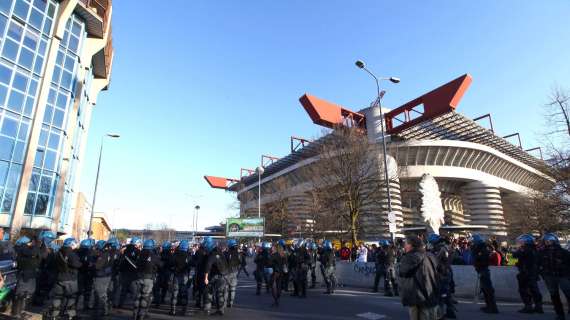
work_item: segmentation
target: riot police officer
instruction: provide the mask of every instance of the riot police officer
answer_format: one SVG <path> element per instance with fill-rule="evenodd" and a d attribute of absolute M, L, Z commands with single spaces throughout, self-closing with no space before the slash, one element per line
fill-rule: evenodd
<path fill-rule="evenodd" d="M 120 293 L 120 283 L 119 272 L 121 261 L 121 246 L 117 238 L 112 237 L 107 241 L 109 248 L 109 255 L 111 256 L 113 261 L 111 278 L 110 283 L 108 289 L 108 310 L 111 310 L 111 308 L 118 305 Z"/>
<path fill-rule="evenodd" d="M 488 245 L 481 235 L 476 234 L 472 236 L 472 243 L 471 252 L 474 262 L 474 267 L 479 277 L 480 287 L 485 299 L 486 306 L 481 308 L 482 311 L 486 313 L 491 313 L 495 314 L 499 312 L 496 304 L 494 288 L 491 279 L 489 268 L 489 261 L 490 251 Z"/>
<path fill-rule="evenodd" d="M 324 249 L 322 255 L 321 253 L 320 262 L 323 267 L 324 279 L 327 289 L 325 294 L 333 294 L 335 290 L 337 282 L 335 272 L 336 264 L 334 252 L 332 244 L 330 240 L 325 240 L 323 244 Z"/>
<path fill-rule="evenodd" d="M 94 265 L 94 277 L 93 286 L 95 295 L 96 317 L 98 319 L 109 315 L 108 291 L 113 273 L 114 257 L 111 253 L 111 245 L 103 240 L 99 240 L 96 244 L 95 260 Z"/>
<path fill-rule="evenodd" d="M 212 240 L 205 240 L 210 238 L 206 237 L 198 249 L 195 253 L 193 257 L 193 264 L 196 268 L 195 276 L 194 281 L 194 287 L 193 294 L 195 301 L 195 306 L 198 308 L 203 308 L 204 304 L 206 285 L 204 281 L 205 277 L 206 264 L 208 259 L 208 252 L 204 245 L 207 241 L 208 243 Z"/>
<path fill-rule="evenodd" d="M 210 314 L 214 295 L 217 300 L 216 309 L 217 307 L 217 314 L 222 315 L 224 314 L 226 289 L 227 286 L 226 279 L 228 271 L 228 267 L 227 262 L 223 254 L 215 244 L 211 238 L 207 237 L 204 243 L 204 247 L 208 252 L 208 257 L 205 270 L 204 278 L 204 282 L 206 286 L 206 294 L 204 308 L 206 314 Z"/>
<path fill-rule="evenodd" d="M 137 280 L 136 279 L 138 270 L 137 269 L 136 263 L 138 260 L 141 250 L 142 246 L 142 242 L 140 238 L 133 237 L 129 245 L 127 245 L 122 256 L 121 262 L 119 267 L 120 273 L 120 295 L 118 304 L 119 308 L 123 307 L 127 294 L 130 290 L 132 295 L 133 294 L 131 290 L 133 281 Z"/>
<path fill-rule="evenodd" d="M 272 295 L 274 300 L 273 306 L 279 306 L 279 304 L 282 288 L 282 277 L 287 274 L 288 270 L 288 259 L 285 247 L 279 244 L 275 248 L 275 252 L 271 255 L 270 264 L 271 269 L 272 268 L 273 272 L 271 280 Z"/>
<path fill-rule="evenodd" d="M 516 266 L 517 266 L 519 272 L 517 275 L 519 289 L 519 293 L 524 304 L 524 308 L 518 311 L 524 313 L 544 313 L 542 306 L 542 296 L 538 287 L 538 254 L 536 249 L 535 240 L 533 236 L 529 234 L 523 234 L 517 238 L 518 250 L 514 252 L 513 257 L 518 259 Z"/>
<path fill-rule="evenodd" d="M 57 237 L 55 233 L 49 230 L 43 230 L 38 236 L 39 245 L 42 258 L 40 263 L 38 276 L 36 279 L 36 291 L 33 298 L 34 305 L 41 306 L 43 307 L 45 299 L 47 298 L 52 287 L 55 282 L 55 272 L 52 261 L 53 261 L 54 251 L 52 247 L 53 242 Z"/>
<path fill-rule="evenodd" d="M 184 315 L 190 315 L 190 299 L 191 295 L 190 292 L 191 286 L 190 279 L 190 275 L 192 264 L 191 257 L 189 251 L 189 244 L 187 240 L 181 240 L 169 262 L 169 268 L 172 275 L 172 283 L 170 287 L 171 293 L 171 301 L 170 299 L 171 306 L 170 315 L 176 315 L 176 306 L 180 298 L 186 296 L 186 300 L 184 304 L 185 308 Z"/>
<path fill-rule="evenodd" d="M 374 281 L 373 292 L 378 292 L 378 288 L 381 277 L 385 277 L 386 273 L 385 267 L 386 263 L 386 253 L 384 248 L 389 246 L 388 240 L 380 240 L 374 256 L 375 268 L 375 277 Z"/>
<path fill-rule="evenodd" d="M 254 262 L 256 265 L 256 269 L 254 272 L 254 276 L 256 280 L 257 285 L 256 290 L 256 295 L 260 295 L 263 282 L 265 282 L 266 286 L 266 292 L 270 292 L 271 286 L 271 274 L 273 270 L 270 265 L 271 252 L 270 251 L 272 246 L 270 242 L 263 242 L 261 247 L 261 251 L 257 253 Z"/>
<path fill-rule="evenodd" d="M 560 296 L 560 290 L 562 290 L 566 297 L 570 297 L 570 268 L 568 267 L 570 264 L 570 253 L 561 247 L 557 236 L 552 233 L 546 233 L 542 239 L 545 246 L 538 252 L 539 271 L 543 278 L 549 291 L 554 309 L 557 316 L 556 320 L 564 320 L 565 318 L 564 310 Z"/>
<path fill-rule="evenodd" d="M 438 275 L 439 297 L 439 303 L 440 316 L 445 318 L 454 319 L 456 318 L 455 309 L 451 297 L 451 290 L 452 276 L 451 261 L 449 253 L 449 248 L 447 247 L 446 238 L 442 237 L 434 233 L 428 236 L 428 247 L 437 260 L 437 264 L 436 271 Z"/>
<path fill-rule="evenodd" d="M 93 288 L 95 255 L 93 248 L 95 244 L 93 239 L 85 239 L 80 242 L 80 247 L 77 253 L 82 264 L 78 274 L 78 288 L 79 292 L 77 302 L 77 307 L 78 311 L 91 309 L 93 306 Z"/>
<path fill-rule="evenodd" d="M 155 277 L 161 264 L 160 257 L 154 252 L 155 246 L 154 240 L 148 239 L 144 241 L 142 250 L 138 256 L 135 264 L 137 272 L 134 280 L 131 284 L 131 293 L 132 291 L 134 296 L 133 305 L 133 320 L 142 320 L 146 317 L 152 298 L 152 293 Z"/>
<path fill-rule="evenodd" d="M 75 318 L 76 314 L 76 298 L 78 291 L 78 271 L 82 264 L 78 256 L 74 251 L 77 246 L 77 241 L 73 238 L 68 238 L 64 240 L 62 248 L 57 253 L 55 260 L 57 271 L 56 282 L 50 294 L 52 298 L 50 307 L 44 315 L 44 320 L 54 320 L 61 316 L 71 319 Z"/>
<path fill-rule="evenodd" d="M 385 264 L 385 296 L 398 296 L 399 294 L 398 285 L 396 277 L 396 264 L 398 255 L 398 251 L 394 244 L 387 240 L 384 244 L 384 250 L 386 255 Z"/>
<path fill-rule="evenodd" d="M 164 241 L 161 247 L 160 257 L 162 266 L 159 270 L 153 291 L 154 293 L 154 302 L 157 307 L 161 304 L 165 302 L 165 299 L 170 292 L 171 294 L 172 274 L 170 268 L 170 264 L 172 257 L 172 243 L 169 241 Z"/>
<path fill-rule="evenodd" d="M 294 289 L 293 296 L 299 296 L 302 298 L 306 298 L 307 280 L 308 268 L 310 257 L 305 247 L 304 240 L 300 239 L 295 242 L 295 249 L 289 257 L 289 264 L 292 266 L 291 271 L 292 275 L 294 278 Z"/>
<path fill-rule="evenodd" d="M 38 246 L 34 244 L 30 238 L 23 236 L 16 241 L 17 265 L 18 270 L 17 275 L 17 286 L 12 308 L 12 317 L 20 318 L 28 300 L 34 293 L 36 289 L 36 277 L 38 273 L 41 260 L 40 251 Z"/>
<path fill-rule="evenodd" d="M 235 300 L 236 290 L 238 283 L 238 272 L 240 268 L 241 264 L 240 255 L 238 248 L 238 242 L 234 239 L 229 239 L 227 242 L 228 249 L 225 253 L 225 256 L 228 263 L 228 273 L 227 277 L 228 287 L 228 294 L 227 307 L 231 309 Z"/>
<path fill-rule="evenodd" d="M 316 286 L 316 267 L 318 259 L 318 255 L 317 251 L 318 247 L 316 243 L 315 242 L 311 242 L 311 243 L 307 245 L 307 251 L 309 255 L 310 259 L 309 260 L 309 265 L 308 265 L 311 278 L 311 283 L 310 288 L 315 288 Z"/>

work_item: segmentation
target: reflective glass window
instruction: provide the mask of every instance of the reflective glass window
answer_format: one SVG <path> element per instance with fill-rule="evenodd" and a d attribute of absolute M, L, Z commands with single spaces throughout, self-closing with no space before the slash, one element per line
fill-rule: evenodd
<path fill-rule="evenodd" d="M 3 84 L 9 85 L 10 83 L 11 78 L 12 74 L 12 69 L 9 68 L 1 64 L 0 65 L 0 82 L 5 83 Z"/>
<path fill-rule="evenodd" d="M 4 117 L 4 120 L 2 124 L 1 133 L 10 137 L 11 137 L 15 138 L 17 134 L 19 122 L 15 119 L 10 118 L 8 117 Z"/>
<path fill-rule="evenodd" d="M 10 11 L 12 4 L 13 1 L 11 0 L 0 0 L 0 12 L 2 12 L 6 14 L 8 14 Z"/>
<path fill-rule="evenodd" d="M 12 90 L 10 94 L 8 102 L 7 107 L 12 110 L 19 113 L 22 111 L 22 108 L 24 100 L 24 95 L 21 93 Z"/>
<path fill-rule="evenodd" d="M 9 161 L 11 160 L 12 153 L 14 145 L 14 140 L 7 137 L 1 136 L 0 137 L 0 160 L 4 160 Z"/>
<path fill-rule="evenodd" d="M 4 43 L 3 51 L 2 52 L 2 56 L 10 60 L 15 61 L 17 56 L 19 45 L 12 40 L 8 39 L 6 39 Z"/>
<path fill-rule="evenodd" d="M 23 20 L 27 20 L 27 16 L 29 9 L 29 4 L 22 0 L 16 0 L 16 4 L 14 10 L 14 14 L 21 18 Z"/>

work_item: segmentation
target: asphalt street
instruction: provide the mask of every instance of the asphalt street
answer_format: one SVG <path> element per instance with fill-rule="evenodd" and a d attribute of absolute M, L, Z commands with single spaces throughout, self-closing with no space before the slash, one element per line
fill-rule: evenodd
<path fill-rule="evenodd" d="M 320 287 L 309 290 L 307 298 L 290 297 L 288 293 L 284 293 L 279 307 L 272 307 L 272 299 L 270 294 L 263 292 L 261 296 L 255 296 L 255 282 L 252 277 L 248 278 L 242 275 L 239 283 L 235 307 L 231 309 L 226 309 L 226 314 L 223 318 L 230 319 L 243 319 L 247 320 L 258 319 L 368 319 L 372 320 L 383 319 L 407 319 L 407 309 L 403 307 L 398 297 L 385 297 L 380 293 L 373 293 L 366 289 L 346 288 L 339 288 L 334 295 L 325 295 Z M 552 307 L 546 306 L 544 315 L 524 315 L 517 312 L 522 306 L 516 303 L 498 303 L 501 313 L 497 315 L 490 315 L 484 314 L 479 311 L 481 304 L 475 304 L 471 301 L 460 300 L 458 306 L 458 319 L 484 319 L 488 320 L 501 319 L 523 320 L 528 319 L 554 319 Z M 168 315 L 169 309 L 166 305 L 160 308 L 152 308 L 148 319 L 192 319 L 221 318 L 221 316 L 214 316 L 206 317 L 200 310 L 194 310 L 194 314 L 190 317 L 177 316 L 175 317 Z M 130 309 L 119 309 L 113 311 L 111 319 L 122 320 L 131 318 L 132 313 Z M 40 319 L 39 313 L 34 313 L 31 319 Z M 86 319 L 90 318 L 88 314 L 82 314 L 81 318 Z M 516 288 L 513 288 L 513 295 L 517 296 Z"/>

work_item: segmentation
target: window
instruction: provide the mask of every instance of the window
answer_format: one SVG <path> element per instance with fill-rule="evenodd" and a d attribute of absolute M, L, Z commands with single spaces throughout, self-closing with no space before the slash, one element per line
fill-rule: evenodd
<path fill-rule="evenodd" d="M 18 122 L 16 119 L 8 118 L 10 117 L 5 117 L 2 125 L 1 132 L 3 134 L 10 137 L 15 138 L 18 130 Z"/>
<path fill-rule="evenodd" d="M 21 18 L 22 20 L 26 20 L 29 9 L 29 4 L 25 2 L 22 0 L 16 0 L 16 5 L 14 9 L 14 14 Z"/>

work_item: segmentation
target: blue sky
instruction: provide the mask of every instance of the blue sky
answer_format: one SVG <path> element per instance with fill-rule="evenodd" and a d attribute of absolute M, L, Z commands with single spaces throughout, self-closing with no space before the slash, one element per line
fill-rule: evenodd
<path fill-rule="evenodd" d="M 475 80 L 457 110 L 471 118 L 491 112 L 497 134 L 521 133 L 525 149 L 536 146 L 544 129 L 543 106 L 554 83 L 570 87 L 570 29 L 568 25 L 570 2 L 563 0 L 547 1 L 428 1 L 334 1 L 278 0 L 270 1 L 197 1 L 169 0 L 143 5 L 130 1 L 114 1 L 113 30 L 115 54 L 110 90 L 99 95 L 90 130 L 86 164 L 82 174 L 81 188 L 88 196 L 92 194 L 100 136 L 107 132 L 119 132 L 123 137 L 106 143 L 96 210 L 109 212 L 115 227 L 141 227 L 148 223 L 165 223 L 180 229 L 190 229 L 193 205 L 201 205 L 199 227 L 215 224 L 235 213 L 233 194 L 210 189 L 202 178 L 204 174 L 238 177 L 240 167 L 253 168 L 259 164 L 261 153 L 283 156 L 289 152 L 289 136 L 294 135 L 311 138 L 319 135 L 322 129 L 312 123 L 298 102 L 299 96 L 307 92 L 356 110 L 369 105 L 376 93 L 373 80 L 354 66 L 355 59 L 362 59 L 379 75 L 401 77 L 399 85 L 386 84 L 385 107 L 396 107 L 464 73 L 470 73 Z"/>

